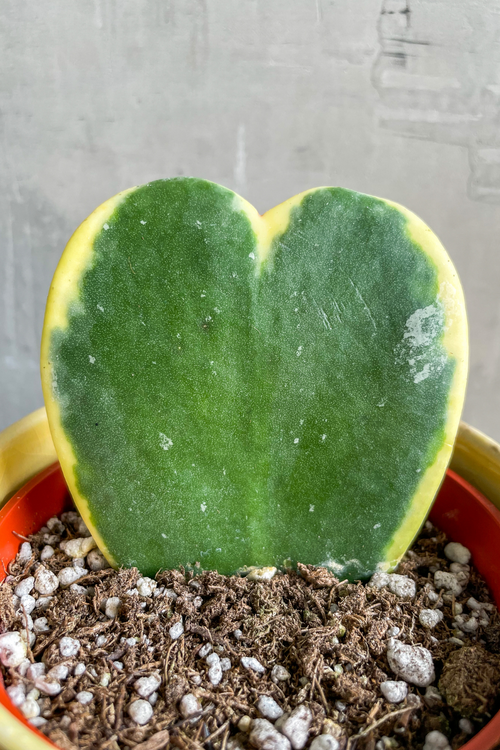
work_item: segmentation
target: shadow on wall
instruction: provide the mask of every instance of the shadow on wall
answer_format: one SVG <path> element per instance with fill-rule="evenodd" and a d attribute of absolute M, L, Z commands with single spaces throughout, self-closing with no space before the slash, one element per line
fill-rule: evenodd
<path fill-rule="evenodd" d="M 372 70 L 372 81 L 381 98 L 380 126 L 402 136 L 468 147 L 470 168 L 468 194 L 471 199 L 500 204 L 500 0 L 474 4 L 467 0 L 383 0 L 378 26 L 380 49 Z"/>

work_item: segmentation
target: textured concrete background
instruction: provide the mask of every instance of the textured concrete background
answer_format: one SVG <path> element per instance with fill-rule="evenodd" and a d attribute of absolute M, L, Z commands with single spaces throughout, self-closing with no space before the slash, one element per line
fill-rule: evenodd
<path fill-rule="evenodd" d="M 311 186 L 340 185 L 399 201 L 418 213 L 439 235 L 454 260 L 464 284 L 470 321 L 471 365 L 465 419 L 500 440 L 500 0 L 163 0 L 40 0 L 36 3 L 1 0 L 2 34 L 0 193 L 0 429 L 43 404 L 38 371 L 38 352 L 45 299 L 56 263 L 71 232 L 102 201 L 126 187 L 166 176 L 193 175 L 212 179 L 240 192 L 262 211 Z"/>

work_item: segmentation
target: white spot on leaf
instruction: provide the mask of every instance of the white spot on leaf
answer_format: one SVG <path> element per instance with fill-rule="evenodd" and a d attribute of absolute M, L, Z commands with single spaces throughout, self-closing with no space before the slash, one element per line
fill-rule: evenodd
<path fill-rule="evenodd" d="M 160 447 L 164 450 L 166 451 L 170 449 L 173 445 L 173 441 L 164 434 L 160 432 L 159 434 L 160 438 Z"/>
<path fill-rule="evenodd" d="M 443 312 L 441 308 L 436 305 L 431 305 L 417 310 L 410 316 L 406 322 L 406 329 L 403 338 L 411 340 L 409 342 L 412 347 L 418 347 L 428 345 L 441 333 L 443 324 Z"/>
<path fill-rule="evenodd" d="M 105 230 L 108 230 L 109 228 L 109 226 L 106 222 L 103 226 L 104 231 Z"/>
<path fill-rule="evenodd" d="M 396 363 L 402 364 L 406 362 L 409 366 L 409 375 L 415 384 L 419 384 L 431 376 L 439 375 L 447 363 L 447 356 L 442 347 L 440 341 L 444 328 L 444 309 L 439 299 L 436 303 L 423 308 L 418 309 L 410 315 L 406 322 L 402 342 L 395 350 L 396 358 Z"/>
<path fill-rule="evenodd" d="M 205 513 L 207 508 L 207 507 L 206 503 L 201 503 L 200 508 L 203 513 Z"/>
<path fill-rule="evenodd" d="M 420 372 L 416 373 L 414 377 L 414 383 L 418 383 L 426 379 L 431 373 L 431 367 L 429 363 L 427 363 Z"/>
<path fill-rule="evenodd" d="M 96 360 L 92 355 L 89 355 L 89 362 L 92 364 L 94 364 Z"/>

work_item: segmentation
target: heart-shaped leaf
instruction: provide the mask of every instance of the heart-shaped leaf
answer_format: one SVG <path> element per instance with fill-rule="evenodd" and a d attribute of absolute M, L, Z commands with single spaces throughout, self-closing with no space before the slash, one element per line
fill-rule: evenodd
<path fill-rule="evenodd" d="M 48 300 L 42 346 L 42 380 L 52 435 L 72 494 L 101 548 L 116 565 L 137 566 L 148 575 L 162 568 L 196 564 L 228 573 L 246 565 L 283 565 L 288 561 L 327 565 L 340 576 L 362 577 L 398 561 L 423 521 L 448 463 L 464 397 L 467 351 L 464 301 L 456 273 L 440 242 L 417 217 L 396 204 L 339 188 L 320 188 L 299 195 L 260 217 L 254 208 L 226 188 L 201 180 L 183 178 L 156 182 L 120 194 L 97 209 L 73 235 L 58 266 Z"/>

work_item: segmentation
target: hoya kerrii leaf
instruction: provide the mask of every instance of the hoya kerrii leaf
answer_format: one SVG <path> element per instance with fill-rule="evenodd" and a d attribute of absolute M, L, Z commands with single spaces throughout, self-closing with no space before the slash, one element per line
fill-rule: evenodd
<path fill-rule="evenodd" d="M 395 566 L 422 524 L 448 464 L 464 398 L 467 363 L 467 327 L 462 289 L 451 261 L 436 237 L 418 217 L 392 202 L 338 188 L 319 188 L 300 194 L 262 216 L 246 201 L 223 187 L 195 178 L 161 180 L 122 193 L 100 206 L 73 234 L 58 265 L 48 299 L 42 343 L 42 382 L 51 431 L 66 479 L 76 502 L 101 549 L 115 565 L 136 566 L 145 574 L 185 564 L 230 573 L 246 565 L 281 565 L 298 561 L 327 566 L 340 576 L 359 578 Z"/>

